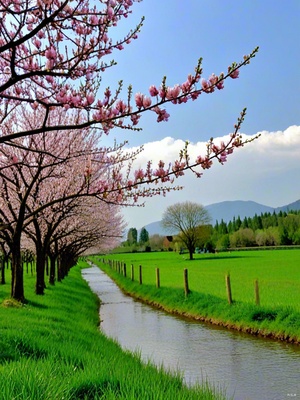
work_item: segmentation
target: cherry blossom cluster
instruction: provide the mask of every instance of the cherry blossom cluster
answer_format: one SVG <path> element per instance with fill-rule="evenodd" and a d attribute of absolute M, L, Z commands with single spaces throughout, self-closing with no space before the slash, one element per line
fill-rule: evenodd
<path fill-rule="evenodd" d="M 135 0 L 0 0 L 0 7 L 0 201 L 0 237 L 9 247 L 13 254 L 12 269 L 14 287 L 11 296 L 23 302 L 21 252 L 21 238 L 24 233 L 34 242 L 38 256 L 36 292 L 43 294 L 45 254 L 55 257 L 53 250 L 60 245 L 60 257 L 70 254 L 69 243 L 63 238 L 67 231 L 73 238 L 73 256 L 85 246 L 92 246 L 99 233 L 93 223 L 92 235 L 85 244 L 78 239 L 85 236 L 87 221 L 85 217 L 98 205 L 104 205 L 108 216 L 111 211 L 110 206 L 134 205 L 138 199 L 167 194 L 171 190 L 179 190 L 181 186 L 174 186 L 174 180 L 191 171 L 198 177 L 216 161 L 223 164 L 234 149 L 246 143 L 238 133 L 245 115 L 243 111 L 228 141 L 219 144 L 209 140 L 206 155 L 199 155 L 192 161 L 186 143 L 177 160 L 160 160 L 156 167 L 150 160 L 147 165 L 134 170 L 133 163 L 142 148 L 135 151 L 124 152 L 124 143 L 110 148 L 98 148 L 102 132 L 108 134 L 115 128 L 138 130 L 141 117 L 144 112 L 153 112 L 158 122 L 167 122 L 170 117 L 166 105 L 176 105 L 197 100 L 202 93 L 209 94 L 224 88 L 225 79 L 238 79 L 241 67 L 248 64 L 257 52 L 257 47 L 239 63 L 234 62 L 228 68 L 226 73 L 212 74 L 206 80 L 202 75 L 202 59 L 198 61 L 193 74 L 189 74 L 183 82 L 169 85 L 165 76 L 158 85 L 151 84 L 147 93 L 134 92 L 130 85 L 124 99 L 122 81 L 117 85 L 117 89 L 103 88 L 101 79 L 115 64 L 112 56 L 138 37 L 143 21 L 118 40 L 112 33 L 122 19 L 129 17 Z M 116 222 L 121 226 L 118 217 Z M 102 226 L 104 233 L 107 227 Z"/>
<path fill-rule="evenodd" d="M 201 93 L 211 93 L 224 87 L 224 81 L 229 77 L 234 79 L 239 76 L 239 69 L 255 56 L 257 49 L 244 58 L 243 62 L 231 64 L 226 74 L 212 75 L 207 79 L 202 78 L 201 58 L 195 69 L 195 74 L 189 74 L 183 83 L 168 86 L 164 77 L 160 86 L 150 85 L 148 94 L 137 93 L 132 96 L 132 87 L 128 88 L 127 100 L 120 98 L 122 81 L 113 95 L 107 87 L 101 96 L 99 82 L 103 73 L 115 65 L 114 60 L 104 61 L 116 50 L 123 50 L 125 45 L 136 39 L 142 26 L 143 20 L 120 40 L 113 40 L 111 33 L 117 26 L 121 19 L 126 18 L 132 11 L 133 3 L 141 0 L 103 0 L 96 4 L 90 0 L 37 0 L 17 0 L 13 2 L 6 0 L 1 2 L 0 40 L 0 116 L 3 121 L 10 112 L 24 102 L 30 104 L 34 110 L 41 108 L 45 111 L 44 115 L 34 133 L 45 132 L 51 130 L 50 115 L 55 108 L 80 109 L 85 113 L 85 121 L 80 125 L 74 125 L 71 129 L 80 129 L 84 126 L 95 125 L 107 134 L 116 127 L 131 129 L 136 129 L 142 113 L 146 111 L 155 112 L 157 122 L 169 121 L 170 113 L 162 106 L 167 103 L 178 104 L 197 99 Z M 1 136 L 0 142 L 30 134 L 29 131 L 15 132 L 8 137 Z M 61 126 L 61 130 L 71 128 Z"/>

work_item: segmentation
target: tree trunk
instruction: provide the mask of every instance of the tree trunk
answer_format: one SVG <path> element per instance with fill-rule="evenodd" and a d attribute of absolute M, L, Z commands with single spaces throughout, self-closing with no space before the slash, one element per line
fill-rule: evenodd
<path fill-rule="evenodd" d="M 49 265 L 48 258 L 46 255 L 45 262 L 45 266 L 46 276 L 49 276 Z"/>
<path fill-rule="evenodd" d="M 35 293 L 38 295 L 44 295 L 44 290 L 46 286 L 45 283 L 45 271 L 46 255 L 44 250 L 42 249 L 38 249 L 37 253 L 36 264 L 36 282 Z"/>
<path fill-rule="evenodd" d="M 12 276 L 11 293 L 11 297 L 16 300 L 23 302 L 25 301 L 24 292 L 23 270 L 23 266 L 21 258 L 21 254 L 20 245 L 17 240 L 12 249 L 12 259 L 11 264 Z"/>
<path fill-rule="evenodd" d="M 50 271 L 49 280 L 49 284 L 54 285 L 55 283 L 55 273 L 56 261 L 56 257 L 50 256 L 49 255 L 50 261 Z"/>
<path fill-rule="evenodd" d="M 5 259 L 3 256 L 1 263 L 1 284 L 5 284 Z"/>
<path fill-rule="evenodd" d="M 57 263 L 57 281 L 60 282 L 62 281 L 62 274 L 61 261 L 61 257 L 59 257 Z"/>

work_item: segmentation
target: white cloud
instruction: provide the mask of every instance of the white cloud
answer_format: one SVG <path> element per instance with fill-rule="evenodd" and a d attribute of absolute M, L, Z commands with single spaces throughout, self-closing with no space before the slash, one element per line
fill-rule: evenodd
<path fill-rule="evenodd" d="M 299 161 L 300 149 L 300 126 L 290 126 L 285 131 L 269 132 L 262 130 L 260 138 L 235 151 L 224 165 L 214 164 L 211 169 L 204 171 L 203 178 L 197 179 L 191 172 L 176 180 L 176 184 L 184 186 L 183 191 L 170 193 L 166 198 L 158 197 L 146 200 L 146 207 L 137 209 L 135 208 L 125 209 L 123 213 L 130 226 L 139 228 L 151 222 L 161 219 L 162 214 L 168 205 L 187 200 L 198 202 L 205 205 L 227 200 L 252 200 L 269 206 L 276 207 L 290 203 L 300 198 L 300 192 L 298 181 L 300 174 L 300 165 Z M 184 147 L 184 141 L 168 137 L 158 141 L 144 144 L 144 150 L 136 162 L 138 166 L 144 166 L 147 160 L 152 160 L 154 165 L 161 159 L 168 162 L 178 158 L 179 151 Z M 192 159 L 200 154 L 205 155 L 206 143 L 205 142 L 190 143 L 189 150 Z M 223 137 L 215 140 L 216 142 L 227 139 Z M 244 134 L 243 138 L 251 138 Z"/>

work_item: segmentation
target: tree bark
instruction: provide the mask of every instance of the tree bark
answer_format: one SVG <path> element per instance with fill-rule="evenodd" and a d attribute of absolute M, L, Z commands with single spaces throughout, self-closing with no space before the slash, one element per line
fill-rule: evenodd
<path fill-rule="evenodd" d="M 43 249 L 39 249 L 37 253 L 36 266 L 36 282 L 35 293 L 38 295 L 44 295 L 44 290 L 46 286 L 45 283 L 45 271 L 46 255 L 44 250 Z"/>
<path fill-rule="evenodd" d="M 54 285 L 55 283 L 55 279 L 56 261 L 56 257 L 50 256 L 49 255 L 50 261 L 50 269 L 49 280 L 49 284 Z"/>
<path fill-rule="evenodd" d="M 5 284 L 5 259 L 3 256 L 1 263 L 1 284 Z"/>
<path fill-rule="evenodd" d="M 23 302 L 25 301 L 24 292 L 23 266 L 21 258 L 21 256 L 20 241 L 17 240 L 16 239 L 12 249 L 12 275 L 11 296 L 12 298 L 18 301 Z"/>

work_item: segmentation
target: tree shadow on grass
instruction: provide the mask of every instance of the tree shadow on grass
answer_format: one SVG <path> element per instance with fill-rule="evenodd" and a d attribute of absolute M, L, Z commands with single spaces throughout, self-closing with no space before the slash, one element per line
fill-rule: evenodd
<path fill-rule="evenodd" d="M 46 309 L 50 308 L 48 306 L 32 300 L 27 300 L 25 303 L 26 305 L 34 307 L 35 308 Z"/>
<path fill-rule="evenodd" d="M 240 255 L 234 255 L 234 254 L 226 256 L 221 255 L 221 256 L 217 254 L 213 254 L 211 253 L 210 255 L 202 257 L 200 255 L 199 259 L 198 257 L 191 261 L 202 261 L 219 260 L 238 259 L 244 259 L 247 257 Z M 259 258 L 259 256 L 254 256 L 251 258 Z"/>

